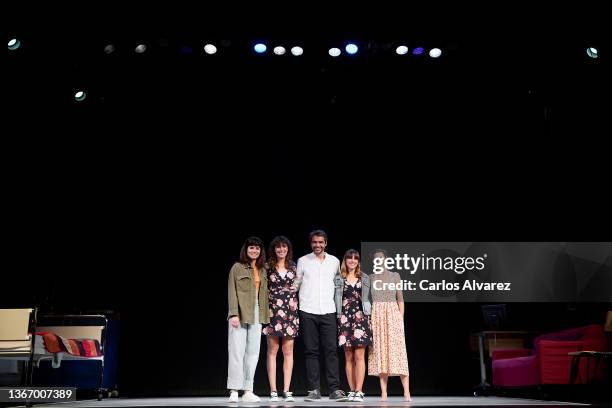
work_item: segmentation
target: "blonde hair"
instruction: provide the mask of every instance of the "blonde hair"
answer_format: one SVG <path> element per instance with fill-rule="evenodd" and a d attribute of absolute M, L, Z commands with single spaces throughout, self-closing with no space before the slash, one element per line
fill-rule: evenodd
<path fill-rule="evenodd" d="M 342 262 L 341 267 L 341 276 L 345 279 L 348 275 L 348 269 L 346 265 L 346 259 L 351 258 L 357 258 L 358 264 L 355 270 L 355 276 L 360 279 L 362 274 L 360 266 L 360 255 L 358 251 L 353 249 L 350 249 L 345 252 Z"/>

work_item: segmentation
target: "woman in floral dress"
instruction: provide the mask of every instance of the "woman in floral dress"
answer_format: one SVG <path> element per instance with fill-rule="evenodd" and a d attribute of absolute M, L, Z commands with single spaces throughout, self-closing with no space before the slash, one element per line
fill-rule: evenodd
<path fill-rule="evenodd" d="M 272 240 L 269 251 L 268 272 L 268 282 L 270 317 L 270 324 L 264 327 L 263 332 L 267 337 L 267 362 L 268 376 L 271 390 L 270 401 L 279 401 L 276 382 L 276 362 L 277 354 L 282 342 L 283 360 L 283 397 L 286 402 L 294 401 L 290 388 L 293 366 L 293 356 L 294 340 L 299 331 L 298 300 L 297 293 L 290 290 L 296 277 L 296 266 L 292 259 L 292 247 L 290 242 L 286 237 L 278 236 Z"/>
<path fill-rule="evenodd" d="M 370 298 L 370 277 L 360 271 L 360 254 L 355 250 L 348 250 L 345 254 L 341 266 L 341 273 L 336 282 L 336 294 L 335 298 L 338 318 L 338 324 L 339 346 L 344 347 L 345 359 L 345 368 L 350 390 L 348 397 L 349 401 L 362 402 L 365 396 L 362 390 L 365 374 L 365 348 L 372 343 L 372 332 L 370 322 L 371 303 Z"/>

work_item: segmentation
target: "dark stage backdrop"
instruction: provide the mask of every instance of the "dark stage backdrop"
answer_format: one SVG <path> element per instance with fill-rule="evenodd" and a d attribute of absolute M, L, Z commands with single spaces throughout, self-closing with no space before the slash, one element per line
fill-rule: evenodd
<path fill-rule="evenodd" d="M 246 233 L 257 233 L 268 242 L 277 233 L 287 234 L 295 242 L 296 255 L 307 252 L 307 235 L 312 227 L 324 227 L 330 235 L 329 252 L 340 256 L 346 248 L 359 248 L 359 237 L 367 235 L 358 223 L 303 220 L 284 222 L 227 224 L 216 227 L 203 227 L 202 233 L 188 233 L 190 227 L 180 222 L 174 227 L 166 226 L 143 232 L 118 234 L 106 243 L 88 233 L 76 233 L 74 238 L 61 237 L 62 245 L 48 245 L 48 250 L 37 251 L 36 257 L 47 259 L 34 274 L 23 273 L 22 278 L 37 279 L 31 287 L 43 312 L 83 312 L 109 309 L 118 312 L 121 325 L 119 372 L 119 388 L 124 396 L 203 395 L 224 395 L 227 372 L 226 299 L 227 274 Z M 409 359 L 411 388 L 415 395 L 432 395 L 470 394 L 479 380 L 477 353 L 470 348 L 470 333 L 486 328 L 479 304 L 407 303 L 405 307 L 406 340 Z M 600 304 L 514 303 L 509 305 L 507 329 L 549 331 L 601 322 L 612 305 Z M 305 394 L 303 344 L 299 339 L 296 343 L 293 391 Z M 265 364 L 266 342 L 262 342 L 260 358 L 255 381 L 255 391 L 264 395 L 269 392 Z M 3 292 L 2 306 L 30 305 L 27 295 L 14 290 Z M 364 390 L 369 394 L 379 393 L 376 377 L 367 377 Z M 390 383 L 390 393 L 401 393 L 399 379 Z M 103 228 L 91 228 L 101 235 L 109 236 Z M 379 232 L 393 236 L 400 236 L 397 232 Z M 348 387 L 341 369 L 344 389 Z M 373 232 L 369 237 L 380 236 Z"/>
<path fill-rule="evenodd" d="M 219 395 L 226 392 L 226 277 L 245 237 L 258 234 L 267 242 L 279 233 L 292 239 L 297 256 L 308 252 L 307 233 L 321 227 L 330 234 L 329 251 L 337 256 L 365 241 L 540 241 L 609 240 L 609 205 L 603 192 L 608 188 L 608 154 L 600 139 L 609 121 L 603 100 L 610 95 L 604 67 L 583 61 L 582 44 L 593 31 L 575 38 L 561 29 L 536 36 L 537 18 L 514 36 L 505 36 L 492 20 L 481 30 L 465 28 L 476 21 L 456 21 L 450 27 L 418 25 L 391 31 L 328 30 L 329 38 L 344 39 L 347 32 L 365 39 L 406 37 L 449 46 L 450 54 L 436 63 L 360 57 L 335 63 L 327 59 L 275 60 L 235 55 L 209 62 L 195 56 L 183 58 L 154 47 L 140 59 L 129 53 L 106 58 L 96 53 L 108 38 L 124 46 L 143 37 L 154 42 L 166 36 L 173 47 L 185 40 L 199 41 L 205 30 L 189 24 L 178 31 L 151 23 L 144 31 L 127 18 L 122 31 L 114 31 L 112 22 L 80 32 L 47 22 L 45 30 L 28 32 L 22 53 L 6 62 L 12 78 L 6 84 L 7 116 L 16 127 L 3 138 L 6 169 L 3 190 L 7 238 L 4 250 L 12 273 L 1 272 L 2 306 L 40 305 L 44 311 L 69 312 L 112 309 L 121 317 L 120 388 L 127 395 Z M 412 388 L 415 394 L 468 394 L 479 379 L 477 360 L 469 348 L 469 332 L 484 328 L 478 304 L 407 304 L 405 322 Z M 609 305 L 512 304 L 511 312 L 515 329 L 552 330 L 600 321 Z M 304 393 L 302 344 L 297 342 L 293 390 Z M 255 383 L 258 393 L 268 393 L 263 346 Z M 316 44 L 325 45 L 326 31 L 291 31 L 296 38 L 306 35 Z M 75 39 L 64 47 L 53 46 L 54 29 Z M 85 87 L 90 93 L 82 105 L 72 102 L 72 89 Z M 248 42 L 254 31 L 234 31 L 233 43 Z M 365 392 L 376 393 L 377 382 L 368 377 Z M 398 380 L 390 382 L 392 392 L 399 392 Z"/>

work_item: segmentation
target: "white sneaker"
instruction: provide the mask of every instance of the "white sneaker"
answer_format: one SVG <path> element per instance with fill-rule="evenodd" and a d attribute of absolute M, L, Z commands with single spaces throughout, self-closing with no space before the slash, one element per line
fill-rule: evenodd
<path fill-rule="evenodd" d="M 230 393 L 230 395 L 228 401 L 230 403 L 238 403 L 239 401 L 239 396 L 237 391 L 233 390 Z"/>
<path fill-rule="evenodd" d="M 364 400 L 365 395 L 363 392 L 359 391 L 357 392 L 355 392 L 352 401 L 357 402 L 363 402 Z"/>
<path fill-rule="evenodd" d="M 278 393 L 276 391 L 272 391 L 270 394 L 270 401 L 273 402 L 278 402 L 279 400 Z"/>
<path fill-rule="evenodd" d="M 348 400 L 349 401 L 353 401 L 355 394 L 355 392 L 354 391 L 350 391 L 347 396 Z"/>
<path fill-rule="evenodd" d="M 260 398 L 256 395 L 252 392 L 254 391 L 246 390 L 248 391 L 245 391 L 242 397 L 242 402 L 259 402 L 260 400 Z"/>
<path fill-rule="evenodd" d="M 287 402 L 294 402 L 295 400 L 293 396 L 291 391 L 286 391 L 288 392 L 284 392 L 284 401 Z"/>

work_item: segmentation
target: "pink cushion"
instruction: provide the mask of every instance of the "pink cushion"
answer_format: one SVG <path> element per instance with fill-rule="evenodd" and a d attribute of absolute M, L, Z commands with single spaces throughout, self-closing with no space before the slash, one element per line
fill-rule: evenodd
<path fill-rule="evenodd" d="M 520 349 L 497 349 L 493 350 L 492 355 L 492 359 L 493 361 L 497 360 L 528 356 L 531 350 L 522 348 Z"/>
<path fill-rule="evenodd" d="M 527 356 L 493 361 L 492 369 L 493 375 L 493 385 L 498 386 L 527 386 L 538 385 L 540 382 L 537 360 L 536 356 Z"/>

